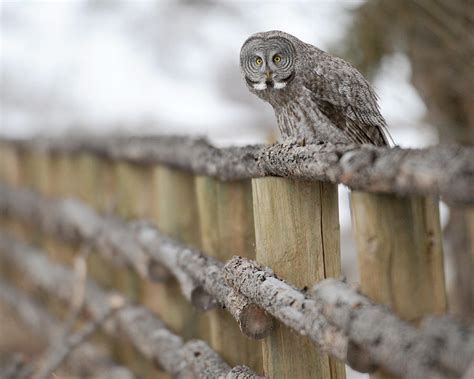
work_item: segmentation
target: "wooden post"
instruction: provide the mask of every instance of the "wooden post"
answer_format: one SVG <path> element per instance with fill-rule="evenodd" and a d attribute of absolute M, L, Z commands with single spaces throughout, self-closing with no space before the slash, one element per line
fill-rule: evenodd
<path fill-rule="evenodd" d="M 149 177 L 152 173 L 148 166 L 141 166 L 137 164 L 133 164 L 126 162 L 118 162 L 116 168 L 116 180 L 117 192 L 116 203 L 117 213 L 126 219 L 149 218 L 152 214 L 152 209 L 150 205 L 151 197 L 151 189 Z"/>
<path fill-rule="evenodd" d="M 152 187 L 150 208 L 152 212 L 151 218 L 163 233 L 182 242 L 200 248 L 200 235 L 199 222 L 193 175 L 188 173 L 163 166 L 157 166 L 153 168 L 152 181 Z M 199 337 L 200 333 L 201 315 L 186 299 L 182 294 L 180 287 L 176 280 L 172 279 L 165 284 L 155 284 L 146 288 L 144 296 L 146 304 L 157 313 L 167 326 L 186 339 Z"/>
<path fill-rule="evenodd" d="M 202 247 L 205 252 L 224 262 L 236 255 L 242 256 L 255 260 L 255 242 L 251 180 L 228 182 L 221 182 L 213 178 L 200 176 L 196 180 L 196 189 L 200 219 Z M 236 322 L 226 310 L 217 309 L 209 312 L 210 340 L 212 347 L 232 366 L 244 364 L 263 374 L 262 359 L 262 351 L 261 342 L 249 339 L 242 334 Z"/>
<path fill-rule="evenodd" d="M 113 182 L 115 185 L 115 195 L 116 213 L 126 220 L 148 219 L 153 215 L 151 204 L 152 185 L 153 183 L 151 166 L 133 164 L 121 161 L 115 162 L 115 178 Z M 147 299 L 145 294 L 150 292 L 150 288 L 156 288 L 154 283 L 149 282 L 143 279 L 135 272 L 131 268 L 115 269 L 115 275 L 114 276 L 115 286 L 119 288 L 121 292 L 138 301 L 142 301 L 145 306 L 147 306 Z M 168 374 L 158 370 L 133 349 L 125 340 L 118 352 L 118 356 L 131 368 L 134 373 L 140 377 L 149 378 L 169 378 Z M 103 184 L 107 184 L 106 180 Z"/>
<path fill-rule="evenodd" d="M 6 142 L 2 142 L 1 145 L 1 157 L 0 155 L 1 176 L 0 180 L 10 186 L 22 186 L 25 180 L 25 175 L 23 167 L 22 155 L 19 149 L 15 146 Z M 10 217 L 4 217 L 1 215 L 0 226 L 20 236 L 24 231 L 22 225 Z"/>
<path fill-rule="evenodd" d="M 18 154 L 21 180 L 19 184 L 41 193 L 42 191 L 47 189 L 48 185 L 49 172 L 45 152 L 30 147 L 17 150 Z M 15 220 L 11 220 L 11 229 L 18 237 L 26 240 L 31 243 L 39 245 L 43 242 L 43 236 L 37 229 L 25 223 Z"/>
<path fill-rule="evenodd" d="M 318 182 L 310 182 L 271 177 L 252 180 L 256 241 L 257 261 L 272 268 L 278 276 L 302 288 L 307 287 L 327 277 L 340 277 L 339 229 L 337 185 Z M 263 354 L 265 374 L 269 377 L 288 378 L 345 378 L 345 366 L 322 353 L 309 341 L 296 334 L 283 325 L 276 322 L 275 330 L 263 343 Z"/>
<path fill-rule="evenodd" d="M 115 196 L 113 188 L 103 184 L 114 177 L 113 170 L 109 164 L 105 170 L 101 158 L 90 152 L 80 152 L 74 162 L 74 170 L 77 181 L 77 194 L 79 199 L 99 212 L 103 210 L 101 201 L 108 196 Z M 91 251 L 87 256 L 87 263 L 88 275 L 105 288 L 113 288 L 115 280 L 114 275 L 114 269 L 109 260 L 105 259 L 98 251 Z"/>
<path fill-rule="evenodd" d="M 78 186 L 77 190 L 78 198 L 97 210 L 99 203 L 99 197 L 101 192 L 99 189 L 99 178 L 102 173 L 100 171 L 99 161 L 96 156 L 89 152 L 83 152 L 78 154 L 74 162 L 75 170 L 78 179 L 77 182 Z"/>
<path fill-rule="evenodd" d="M 23 152 L 23 167 L 26 177 L 25 185 L 45 195 L 49 194 L 51 183 L 51 176 L 49 160 L 49 152 L 40 148 L 30 147 Z"/>
<path fill-rule="evenodd" d="M 469 251 L 470 261 L 471 267 L 470 265 L 471 272 L 474 272 L 474 207 L 470 207 L 465 210 L 466 223 L 467 233 L 469 240 Z M 472 286 L 470 291 L 466 288 L 466 292 L 470 293 L 471 296 L 470 303 L 471 304 L 470 311 L 474 311 L 474 289 L 472 289 L 474 286 L 474 280 L 473 275 L 470 282 Z M 474 312 L 470 312 L 470 315 L 466 316 L 467 311 L 462 314 L 467 319 L 472 323 L 474 322 Z"/>
<path fill-rule="evenodd" d="M 446 240 L 447 252 L 447 259 L 453 272 L 452 277 L 447 286 L 449 309 L 449 313 L 469 323 L 474 323 L 474 217 L 474 207 L 457 207 L 453 205 L 449 209 L 449 222 L 445 230 L 444 239 Z"/>
<path fill-rule="evenodd" d="M 116 177 L 115 184 L 115 197 L 117 201 L 116 213 L 122 218 L 126 220 L 130 220 L 149 215 L 147 204 L 149 186 L 147 186 L 146 177 L 146 171 L 141 167 L 132 165 L 126 162 L 119 161 L 115 163 L 115 173 Z M 115 285 L 121 292 L 133 299 L 138 299 L 141 295 L 141 280 L 137 273 L 130 268 L 124 268 L 117 271 L 115 279 Z"/>
<path fill-rule="evenodd" d="M 75 177 L 75 170 L 73 162 L 73 158 L 71 153 L 61 152 L 53 153 L 54 157 L 54 169 L 53 167 L 55 178 L 54 191 L 54 195 L 58 197 L 62 197 L 71 196 L 74 192 L 75 181 L 73 180 Z"/>
<path fill-rule="evenodd" d="M 37 173 L 40 171 L 47 171 L 46 179 L 39 179 L 36 188 L 42 194 L 49 197 L 64 198 L 73 196 L 72 190 L 77 187 L 80 183 L 79 179 L 75 170 L 74 161 L 70 153 L 62 152 L 42 152 L 44 156 L 35 158 L 36 161 L 42 163 L 36 163 L 37 167 L 33 166 L 27 171 L 33 171 Z M 48 254 L 51 259 L 64 264 L 72 264 L 78 247 L 58 240 L 52 236 L 41 234 L 41 239 L 40 244 Z M 34 156 L 30 151 L 29 155 Z"/>
<path fill-rule="evenodd" d="M 362 291 L 376 302 L 389 305 L 401 318 L 416 323 L 424 314 L 443 313 L 446 309 L 446 298 L 444 281 L 443 260 L 438 204 L 437 200 L 417 196 L 401 198 L 392 195 L 363 193 L 354 191 L 351 195 L 351 209 L 353 230 L 357 246 L 361 287 Z M 391 378 L 392 376 L 382 372 L 376 372 L 371 378 Z"/>
<path fill-rule="evenodd" d="M 19 153 L 17 149 L 12 145 L 7 142 L 2 142 L 1 145 L 0 165 L 0 169 L 1 181 L 16 186 L 20 184 L 21 180 L 21 166 L 20 162 Z"/>

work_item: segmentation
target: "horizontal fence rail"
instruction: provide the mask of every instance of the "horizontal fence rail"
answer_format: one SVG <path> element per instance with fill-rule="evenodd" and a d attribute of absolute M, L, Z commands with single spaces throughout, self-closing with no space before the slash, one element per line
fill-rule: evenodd
<path fill-rule="evenodd" d="M 15 287 L 9 284 L 5 280 L 0 280 L 0 301 L 5 304 L 17 314 L 22 322 L 32 331 L 34 335 L 54 346 L 59 340 L 64 332 L 61 327 L 61 322 L 47 311 L 45 307 L 41 305 L 34 299 Z M 136 378 L 129 369 L 114 362 L 109 355 L 105 353 L 103 349 L 92 343 L 85 342 L 78 347 L 71 355 L 68 360 L 72 369 L 74 374 L 83 373 L 95 373 L 98 377 L 106 379 L 131 379 Z"/>
<path fill-rule="evenodd" d="M 194 301 L 194 305 L 205 304 L 201 309 L 208 309 L 214 300 L 225 306 L 234 316 L 245 334 L 258 338 L 264 336 L 271 324 L 267 312 L 302 335 L 308 336 L 318 347 L 361 371 L 370 371 L 379 366 L 397 375 L 412 378 L 456 378 L 466 371 L 474 355 L 474 330 L 462 326 L 447 318 L 427 318 L 418 329 L 394 316 L 386 307 L 375 304 L 342 281 L 331 279 L 323 280 L 307 291 L 300 290 L 276 277 L 271 270 L 248 260 L 236 257 L 224 264 L 170 238 L 164 237 L 149 223 L 123 221 L 115 218 L 113 222 L 76 200 L 51 200 L 32 191 L 1 185 L 0 190 L 0 211 L 9 216 L 35 225 L 47 233 L 92 246 L 118 264 L 127 263 L 142 276 L 163 280 L 165 271 L 176 277 L 181 284 L 182 291 L 189 294 L 185 283 L 193 282 L 201 301 Z M 15 245 L 8 237 L 2 236 L 0 246 L 12 250 Z M 240 303 L 252 311 L 246 313 L 245 322 L 239 316 Z M 157 277 L 150 274 L 157 271 L 162 272 Z M 164 266 L 165 270 L 156 270 L 157 266 Z M 191 302 L 193 296 L 186 296 Z M 255 324 L 260 328 L 257 334 Z M 138 252 L 133 254 L 128 249 Z"/>
<path fill-rule="evenodd" d="M 474 205 L 474 148 L 457 146 L 438 146 L 422 149 L 383 148 L 366 145 L 351 145 L 311 144 L 302 146 L 295 142 L 288 142 L 267 146 L 260 145 L 243 147 L 217 148 L 208 143 L 205 139 L 184 137 L 128 137 L 118 138 L 108 137 L 106 138 L 86 138 L 13 140 L 3 139 L 0 143 L 15 146 L 19 149 L 38 149 L 44 152 L 56 153 L 61 152 L 68 153 L 89 152 L 114 160 L 121 160 L 138 163 L 159 163 L 193 172 L 202 175 L 214 176 L 224 180 L 232 180 L 270 176 L 279 176 L 310 180 L 318 180 L 344 184 L 352 189 L 370 192 L 391 193 L 402 195 L 412 194 L 429 195 L 438 195 L 448 202 Z"/>
<path fill-rule="evenodd" d="M 263 338 L 271 329 L 271 320 L 266 313 L 256 307 L 245 298 L 226 284 L 222 277 L 223 264 L 209 257 L 203 263 L 200 259 L 201 255 L 195 250 L 164 236 L 147 222 L 135 222 L 127 223 L 122 220 L 102 217 L 86 205 L 76 200 L 66 200 L 60 201 L 50 200 L 30 190 L 8 188 L 0 184 L 0 210 L 24 221 L 32 223 L 47 233 L 51 233 L 67 241 L 78 241 L 93 246 L 116 265 L 128 264 L 143 278 L 160 281 L 164 279 L 163 269 L 156 269 L 164 266 L 167 273 L 174 275 L 180 284 L 182 292 L 191 303 L 202 310 L 207 310 L 219 303 L 227 309 L 235 318 L 244 334 L 253 338 Z"/>
<path fill-rule="evenodd" d="M 249 378 L 265 375 L 270 378 L 312 378 L 345 379 L 344 363 L 374 379 L 412 378 L 468 379 L 474 369 L 474 328 L 446 315 L 448 310 L 439 205 L 440 196 L 452 209 L 466 215 L 467 250 L 458 252 L 474 258 L 474 209 L 474 149 L 457 146 L 438 146 L 425 149 L 409 149 L 288 141 L 274 145 L 219 148 L 200 137 L 105 137 L 0 139 L 0 273 L 0 300 L 29 324 L 28 311 L 51 326 L 51 320 L 61 320 L 62 341 L 52 343 L 52 329 L 45 328 L 44 335 L 50 346 L 34 366 L 36 378 L 49 376 L 76 347 L 79 356 L 87 338 L 94 337 L 86 346 L 106 347 L 110 368 L 123 364 L 132 376 L 161 379 L 170 377 Z M 341 251 L 337 183 L 350 186 L 351 224 L 356 246 L 359 281 L 357 288 L 341 280 Z M 98 372 L 103 367 L 93 362 Z"/>
<path fill-rule="evenodd" d="M 247 367 L 229 367 L 204 341 L 192 340 L 185 343 L 181 338 L 173 333 L 154 315 L 145 307 L 128 304 L 117 312 L 117 316 L 113 318 L 115 324 L 106 324 L 106 332 L 113 336 L 125 333 L 129 340 L 144 356 L 160 365 L 167 372 L 177 377 L 195 376 L 205 378 L 259 378 Z M 49 261 L 45 253 L 12 238 L 2 232 L 0 236 L 0 249 L 2 253 L 0 259 L 14 265 L 17 270 L 27 276 L 30 281 L 41 289 L 65 302 L 69 301 L 73 297 L 74 285 L 74 276 L 72 271 L 63 266 Z M 103 290 L 89 279 L 85 289 L 84 304 L 87 312 L 94 319 L 99 319 L 109 312 L 111 301 L 117 295 Z"/>

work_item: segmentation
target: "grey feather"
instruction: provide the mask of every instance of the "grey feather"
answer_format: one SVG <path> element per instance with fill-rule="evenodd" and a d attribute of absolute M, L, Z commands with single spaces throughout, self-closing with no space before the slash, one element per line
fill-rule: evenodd
<path fill-rule="evenodd" d="M 384 133 L 387 124 L 380 112 L 376 94 L 364 77 L 351 65 L 342 59 L 331 55 L 284 32 L 272 31 L 254 34 L 243 45 L 240 59 L 242 73 L 246 80 L 249 90 L 273 106 L 281 134 L 285 138 L 292 138 L 325 141 L 335 143 L 351 143 L 382 145 L 388 145 L 388 140 Z M 279 65 L 272 61 L 276 55 L 280 55 L 285 64 L 281 71 Z M 256 57 L 263 61 L 257 66 L 253 61 Z M 268 72 L 273 72 L 273 79 L 268 81 Z"/>

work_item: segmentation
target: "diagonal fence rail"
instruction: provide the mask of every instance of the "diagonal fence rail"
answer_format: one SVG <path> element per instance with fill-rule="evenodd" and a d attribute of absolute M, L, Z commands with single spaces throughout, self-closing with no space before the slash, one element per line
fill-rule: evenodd
<path fill-rule="evenodd" d="M 132 301 L 128 307 L 139 308 L 146 312 L 147 327 L 138 326 L 140 343 L 124 329 L 127 340 L 112 348 L 116 361 L 130 366 L 137 375 L 151 375 L 130 351 L 131 345 L 153 363 L 172 355 L 174 360 L 158 365 L 177 376 L 180 367 L 198 377 L 250 377 L 264 373 L 268 377 L 322 377 L 344 379 L 344 367 L 325 353 L 363 372 L 377 371 L 376 377 L 439 378 L 467 377 L 474 364 L 474 329 L 444 315 L 447 310 L 437 196 L 457 207 L 464 207 L 468 215 L 474 200 L 474 149 L 443 145 L 426 149 L 388 149 L 365 146 L 315 144 L 303 146 L 290 141 L 269 146 L 216 148 L 203 139 L 183 137 L 107 138 L 0 140 L 0 226 L 16 237 L 0 232 L 0 258 L 12 266 L 32 268 L 29 277 L 51 297 L 66 300 L 65 289 L 48 287 L 47 276 L 40 278 L 26 260 L 30 251 L 42 257 L 47 271 L 59 263 L 69 265 L 76 254 L 87 251 L 91 277 L 109 291 L 120 291 Z M 340 274 L 339 222 L 336 186 L 330 183 L 343 183 L 354 190 L 351 194 L 352 227 L 356 236 L 361 283 L 360 291 L 337 279 Z M 168 350 L 147 350 L 152 342 L 146 339 L 163 329 L 181 341 L 179 349 L 166 342 Z M 185 352 L 189 338 L 208 342 L 194 358 Z M 9 275 L 8 267 L 5 272 L 10 281 L 23 287 L 21 277 Z M 57 311 L 54 301 L 48 310 Z"/>
<path fill-rule="evenodd" d="M 446 318 L 428 318 L 419 329 L 399 319 L 384 306 L 377 305 L 342 281 L 327 279 L 316 284 L 308 292 L 304 292 L 277 278 L 270 269 L 236 256 L 224 265 L 198 251 L 162 235 L 148 222 L 127 222 L 101 216 L 86 205 L 76 200 L 50 200 L 30 190 L 15 189 L 2 185 L 0 189 L 0 211 L 12 217 L 34 225 L 65 240 L 73 240 L 93 246 L 113 263 L 118 264 L 125 262 L 146 278 L 156 264 L 162 265 L 183 284 L 181 288 L 184 294 L 189 294 L 185 283 L 194 281 L 194 289 L 199 288 L 200 297 L 209 296 L 202 309 L 208 309 L 209 303 L 213 300 L 225 307 L 233 315 L 245 334 L 254 338 L 262 338 L 270 331 L 271 323 L 264 310 L 299 333 L 308 337 L 321 349 L 361 371 L 369 371 L 378 365 L 401 377 L 456 378 L 466 371 L 474 355 L 474 331 Z M 27 256 L 28 248 L 0 233 L 0 250 L 11 252 L 21 267 L 32 267 L 17 258 Z M 253 310 L 242 317 L 241 303 Z M 49 273 L 50 270 L 32 268 L 30 275 L 37 271 Z M 240 297 L 239 301 L 232 300 L 232 296 Z M 203 302 L 194 300 L 194 306 Z M 242 319 L 246 319 L 246 324 L 242 326 Z M 171 262 L 169 255 L 176 257 Z"/>

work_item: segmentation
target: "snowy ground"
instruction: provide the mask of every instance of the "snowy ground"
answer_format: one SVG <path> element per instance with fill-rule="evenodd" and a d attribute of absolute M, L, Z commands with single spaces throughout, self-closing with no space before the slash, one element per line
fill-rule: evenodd
<path fill-rule="evenodd" d="M 241 45 L 248 35 L 258 31 L 277 29 L 287 31 L 306 41 L 328 50 L 340 43 L 350 22 L 350 11 L 362 1 L 320 1 L 306 2 L 284 1 L 204 1 L 200 2 L 178 1 L 1 1 L 0 63 L 1 67 L 1 107 L 0 134 L 14 136 L 46 135 L 70 133 L 193 134 L 206 135 L 219 145 L 267 142 L 276 129 L 273 112 L 269 106 L 248 93 L 240 76 L 238 58 Z M 410 83 L 410 63 L 404 55 L 395 55 L 386 58 L 373 84 L 381 98 L 381 109 L 388 122 L 393 139 L 401 146 L 417 147 L 437 143 L 432 128 L 423 123 L 425 106 Z M 351 279 L 356 279 L 353 248 L 350 236 L 350 218 L 347 189 L 340 187 L 341 226 L 344 270 Z M 352 373 L 351 378 L 367 376 Z"/>

